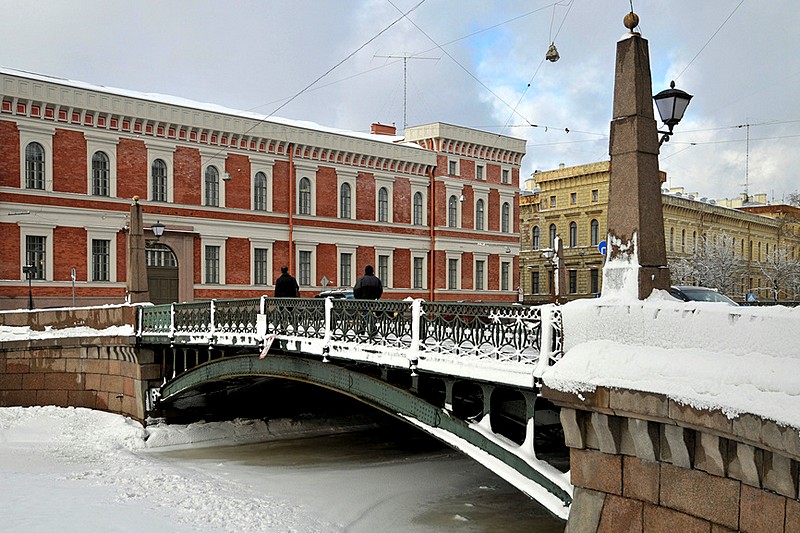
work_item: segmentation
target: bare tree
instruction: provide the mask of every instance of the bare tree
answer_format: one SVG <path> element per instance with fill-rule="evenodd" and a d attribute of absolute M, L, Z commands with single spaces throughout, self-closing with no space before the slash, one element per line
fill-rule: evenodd
<path fill-rule="evenodd" d="M 785 247 L 779 248 L 776 247 L 773 252 L 767 255 L 764 261 L 760 261 L 758 265 L 762 274 L 768 285 L 766 288 L 772 292 L 773 297 L 776 302 L 780 300 L 782 294 L 784 299 L 792 299 L 797 293 L 798 278 L 800 278 L 800 262 L 792 257 L 790 252 Z"/>
<path fill-rule="evenodd" d="M 683 284 L 695 284 L 717 289 L 726 294 L 731 295 L 738 294 L 745 271 L 743 258 L 735 255 L 734 238 L 724 233 L 716 237 L 703 236 L 699 246 L 691 256 L 678 259 L 670 263 L 669 267 L 672 275 L 673 282 Z"/>
<path fill-rule="evenodd" d="M 789 194 L 787 199 L 787 203 L 794 206 L 800 206 L 800 192 L 796 191 L 794 192 Z"/>

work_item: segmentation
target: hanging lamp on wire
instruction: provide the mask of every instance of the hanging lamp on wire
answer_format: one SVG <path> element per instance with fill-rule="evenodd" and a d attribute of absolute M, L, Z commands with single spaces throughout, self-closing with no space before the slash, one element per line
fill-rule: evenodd
<path fill-rule="evenodd" d="M 560 58 L 560 56 L 554 43 L 555 42 L 551 42 L 551 44 L 548 49 L 546 55 L 546 59 L 551 62 L 557 62 Z"/>

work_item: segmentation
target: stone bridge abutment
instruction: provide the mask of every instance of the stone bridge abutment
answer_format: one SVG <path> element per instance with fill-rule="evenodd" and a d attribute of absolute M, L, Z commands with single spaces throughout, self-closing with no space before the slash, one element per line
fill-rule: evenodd
<path fill-rule="evenodd" d="M 800 503 L 798 499 L 798 468 L 800 464 L 800 434 L 797 428 L 783 427 L 773 422 L 746 414 L 730 418 L 720 411 L 699 410 L 672 400 L 663 395 L 609 388 L 597 388 L 594 392 L 570 393 L 545 388 L 542 395 L 560 407 L 566 443 L 570 450 L 571 479 L 575 492 L 567 528 L 568 533 L 605 531 L 614 532 L 660 532 L 664 531 L 720 533 L 730 531 L 784 533 L 800 533 Z"/>

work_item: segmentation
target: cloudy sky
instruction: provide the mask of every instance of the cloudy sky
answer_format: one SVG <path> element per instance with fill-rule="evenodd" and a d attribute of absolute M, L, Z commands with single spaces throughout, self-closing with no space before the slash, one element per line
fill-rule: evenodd
<path fill-rule="evenodd" d="M 175 96 L 355 131 L 367 131 L 371 122 L 404 125 L 404 62 L 407 68 L 406 122 L 411 125 L 442 121 L 527 139 L 522 179 L 533 171 L 607 160 L 616 41 L 626 32 L 621 20 L 630 8 L 629 0 L 342 0 L 80 0 L 2 0 L 0 65 L 100 85 Z M 669 185 L 714 198 L 733 197 L 748 188 L 750 194 L 766 193 L 777 201 L 800 187 L 800 88 L 800 9 L 795 0 L 637 0 L 633 7 L 641 18 L 640 31 L 649 40 L 654 93 L 668 87 L 670 79 L 695 97 L 671 141 L 662 147 L 660 167 L 668 173 Z M 562 57 L 556 64 L 543 59 L 552 41 Z"/>

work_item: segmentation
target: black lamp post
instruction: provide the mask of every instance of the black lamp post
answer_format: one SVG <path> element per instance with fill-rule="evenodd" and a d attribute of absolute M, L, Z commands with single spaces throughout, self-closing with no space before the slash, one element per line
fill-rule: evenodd
<path fill-rule="evenodd" d="M 157 242 L 163 234 L 165 230 L 165 225 L 157 221 L 156 223 L 151 225 L 151 229 L 156 238 Z"/>
<path fill-rule="evenodd" d="M 673 127 L 681 121 L 688 105 L 693 96 L 679 89 L 675 89 L 675 82 L 671 80 L 670 89 L 664 90 L 653 96 L 655 102 L 662 121 L 668 128 L 668 132 L 658 131 L 662 136 L 659 142 L 660 145 L 668 141 L 673 132 Z"/>
<path fill-rule="evenodd" d="M 28 309 L 31 310 L 33 309 L 32 286 L 32 280 L 35 275 L 37 271 L 37 267 L 33 264 L 23 265 L 23 272 L 26 276 L 29 283 L 29 294 Z"/>

